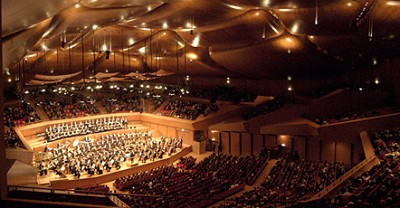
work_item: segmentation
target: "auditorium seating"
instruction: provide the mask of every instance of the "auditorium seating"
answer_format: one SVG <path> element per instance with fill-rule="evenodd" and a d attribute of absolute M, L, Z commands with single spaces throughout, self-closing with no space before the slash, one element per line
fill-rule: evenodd
<path fill-rule="evenodd" d="M 38 122 L 41 120 L 37 114 L 34 108 L 32 107 L 24 101 L 25 102 L 23 102 L 16 106 L 12 106 L 6 107 L 4 109 L 4 122 L 5 126 L 11 127 L 23 125 L 30 123 Z"/>
<path fill-rule="evenodd" d="M 262 169 L 260 168 L 265 166 L 268 159 L 266 154 L 261 154 L 257 158 L 253 156 L 240 157 L 231 155 L 221 154 L 216 154 L 214 153 L 197 164 L 190 169 L 194 172 L 203 171 L 212 171 L 219 177 L 232 181 L 244 181 L 249 185 L 254 182 L 255 178 L 258 178 L 260 172 L 256 170 Z"/>
<path fill-rule="evenodd" d="M 398 108 L 392 107 L 379 107 L 381 108 L 377 108 L 366 111 L 351 111 L 344 114 L 337 115 L 330 117 L 324 117 L 318 116 L 314 117 L 304 116 L 308 119 L 320 125 L 323 125 L 336 123 L 353 120 L 372 117 L 377 116 L 389 114 L 398 112 L 399 110 Z"/>
<path fill-rule="evenodd" d="M 177 167 L 182 169 L 185 170 L 189 169 L 194 165 L 195 165 L 196 158 L 195 158 L 191 156 L 187 157 L 184 157 L 180 158 L 179 162 L 177 163 Z"/>
<path fill-rule="evenodd" d="M 218 105 L 214 104 L 207 105 L 205 104 L 193 102 L 184 101 L 179 99 L 176 99 L 168 101 L 161 111 L 161 115 L 191 120 L 195 120 L 198 116 L 202 114 L 202 115 L 206 116 L 210 113 L 215 113 L 218 109 Z"/>
<path fill-rule="evenodd" d="M 250 110 L 242 114 L 243 119 L 248 120 L 255 117 L 272 112 L 284 106 L 288 101 L 282 97 L 279 97 L 272 100 L 268 101 L 250 109 Z"/>
<path fill-rule="evenodd" d="M 160 95 L 156 95 L 152 97 L 151 100 L 154 107 L 154 109 L 158 109 L 164 102 L 164 98 Z"/>
<path fill-rule="evenodd" d="M 229 207 L 262 207 L 275 204 L 285 204 L 310 197 L 327 186 L 351 168 L 351 166 L 340 163 L 331 163 L 319 161 L 317 162 L 313 162 L 302 160 L 298 162 L 293 162 L 283 159 L 279 159 L 264 182 L 259 186 L 245 193 L 238 197 L 228 200 L 226 205 Z"/>
<path fill-rule="evenodd" d="M 76 193 L 80 193 L 99 194 L 109 193 L 110 189 L 107 185 L 98 185 L 94 186 L 86 187 L 83 188 L 79 187 L 74 189 L 75 194 Z"/>
<path fill-rule="evenodd" d="M 22 141 L 19 138 L 13 129 L 7 128 L 5 128 L 4 137 L 4 138 L 6 142 L 7 147 L 18 148 L 26 148 Z"/>
<path fill-rule="evenodd" d="M 400 171 L 400 132 L 398 128 L 390 130 L 385 130 L 380 132 L 376 132 L 371 135 L 371 141 L 374 147 L 376 154 L 381 159 L 379 163 L 369 170 L 365 172 L 358 177 L 348 181 L 345 186 L 341 189 L 339 193 L 327 201 L 337 207 L 370 207 L 374 206 L 381 207 L 400 207 L 400 201 L 399 199 L 400 195 Z"/>
<path fill-rule="evenodd" d="M 170 196 L 179 196 L 172 201 L 165 198 L 161 205 L 171 207 L 189 207 L 187 206 L 195 207 L 199 206 L 199 203 L 205 203 L 198 199 L 193 199 L 193 197 L 200 198 L 214 198 L 218 195 L 225 195 L 232 194 L 230 190 L 237 186 L 239 182 L 235 183 L 214 176 L 212 172 L 199 172 L 195 173 L 187 172 L 180 172 L 175 168 L 171 168 L 166 171 L 158 172 L 160 174 L 152 173 L 147 179 L 135 184 L 130 190 L 131 194 L 155 195 Z M 129 201 L 124 200 L 130 205 L 136 207 L 157 207 L 161 204 L 154 198 L 150 204 L 145 204 L 146 200 L 131 200 Z M 181 198 L 186 197 L 188 198 Z"/>
<path fill-rule="evenodd" d="M 140 106 L 140 98 L 135 96 L 133 97 L 123 96 L 119 96 L 117 97 L 113 97 L 103 98 L 101 102 L 102 102 L 103 108 L 104 106 L 107 112 L 107 113 L 126 112 L 139 112 L 141 107 Z"/>
<path fill-rule="evenodd" d="M 241 102 L 252 102 L 256 99 L 257 95 L 248 92 L 244 92 L 230 86 L 216 86 L 218 87 L 208 88 L 192 88 L 189 96 L 199 98 L 207 99 L 211 101 L 211 102 L 222 101 L 226 101 L 231 102 L 235 104 L 237 104 Z"/>
<path fill-rule="evenodd" d="M 259 174 L 258 169 L 266 165 L 267 159 L 265 155 L 257 158 L 252 156 L 244 157 L 240 157 L 223 154 L 213 154 L 191 168 L 181 164 L 187 164 L 194 160 L 193 158 L 182 158 L 176 167 L 172 166 L 165 166 L 117 179 L 114 184 L 117 189 L 122 190 L 129 189 L 131 196 L 123 196 L 121 199 L 126 203 L 133 207 L 204 207 L 216 202 L 213 198 L 222 199 L 243 189 L 246 182 L 253 181 L 257 176 L 251 174 Z M 153 197 L 147 196 L 145 195 L 152 195 Z"/>
<path fill-rule="evenodd" d="M 41 104 L 43 107 L 48 117 L 53 120 L 59 119 L 72 118 L 81 117 L 91 115 L 95 115 L 99 113 L 101 113 L 100 112 L 94 104 L 90 102 L 83 100 L 76 100 L 76 102 L 70 101 L 43 101 Z"/>

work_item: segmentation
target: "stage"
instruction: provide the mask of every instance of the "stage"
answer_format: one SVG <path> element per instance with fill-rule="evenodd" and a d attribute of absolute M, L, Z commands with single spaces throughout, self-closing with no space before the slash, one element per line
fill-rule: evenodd
<path fill-rule="evenodd" d="M 104 136 L 112 134 L 122 134 L 136 131 L 145 132 L 151 132 L 152 137 L 157 138 L 164 136 L 180 136 L 183 140 L 182 148 L 177 148 L 175 153 L 170 155 L 164 154 L 161 158 L 157 158 L 153 161 L 147 159 L 145 163 L 139 161 L 136 157 L 132 165 L 130 161 L 122 162 L 119 170 L 114 167 L 109 171 L 104 170 L 102 174 L 89 175 L 83 171 L 81 177 L 77 178 L 73 175 L 68 173 L 58 174 L 49 170 L 47 175 L 40 175 L 38 170 L 37 177 L 37 184 L 43 186 L 47 186 L 58 189 L 69 189 L 79 187 L 91 186 L 112 181 L 120 177 L 147 170 L 172 163 L 181 157 L 191 152 L 192 148 L 191 144 L 193 136 L 193 131 L 191 125 L 192 121 L 188 121 L 180 119 L 162 117 L 162 119 L 157 119 L 161 116 L 145 115 L 137 113 L 124 114 L 110 114 L 69 119 L 42 122 L 34 124 L 15 128 L 16 132 L 24 144 L 27 149 L 11 150 L 7 153 L 11 159 L 15 159 L 32 166 L 36 166 L 34 161 L 38 155 L 43 154 L 46 148 L 50 149 L 55 148 L 61 144 L 70 144 L 71 148 L 74 142 L 79 141 L 83 142 L 86 136 L 87 136 L 95 141 Z M 65 123 L 69 123 L 83 121 L 91 119 L 100 119 L 113 116 L 116 117 L 124 117 L 128 118 L 128 127 L 125 129 L 114 130 L 91 134 L 65 138 L 49 142 L 45 142 L 44 138 L 39 136 L 47 127 Z M 170 129 L 174 129 L 174 131 L 167 130 L 167 135 L 161 133 L 165 128 Z M 179 119 L 179 123 L 174 121 Z M 182 126 L 186 127 L 186 129 L 180 127 Z M 183 121 L 184 125 L 181 125 Z"/>

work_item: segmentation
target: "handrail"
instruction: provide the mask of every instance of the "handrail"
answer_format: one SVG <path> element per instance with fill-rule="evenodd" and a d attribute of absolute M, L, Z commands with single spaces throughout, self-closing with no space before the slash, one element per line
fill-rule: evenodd
<path fill-rule="evenodd" d="M 341 184 L 351 176 L 362 168 L 376 158 L 374 150 L 367 132 L 363 131 L 364 132 L 360 132 L 360 137 L 366 159 L 365 159 L 350 170 L 344 174 L 332 183 L 309 199 L 300 202 L 308 202 L 320 199 L 326 195 L 334 189 Z"/>
<path fill-rule="evenodd" d="M 360 131 L 360 137 L 364 152 L 365 157 L 368 158 L 376 154 L 373 147 L 371 143 L 371 140 L 367 132 L 366 131 L 362 131 L 361 133 Z"/>
<path fill-rule="evenodd" d="M 113 203 L 119 207 L 127 208 L 131 207 L 129 206 L 121 200 L 116 196 L 114 195 L 112 195 L 108 197 Z"/>
<path fill-rule="evenodd" d="M 376 157 L 377 156 L 373 155 L 368 158 L 364 159 L 363 161 L 359 163 L 340 177 L 324 189 L 317 193 L 312 197 L 308 199 L 303 201 L 299 201 L 299 203 L 305 203 L 321 199 L 333 190 L 340 185 L 355 173 L 357 172 L 376 158 Z"/>
<path fill-rule="evenodd" d="M 172 196 L 155 195 L 141 194 L 128 194 L 118 193 L 106 192 L 108 193 L 93 191 L 89 191 L 81 192 L 77 193 L 73 190 L 57 189 L 45 187 L 25 186 L 8 185 L 8 192 L 16 190 L 28 191 L 44 193 L 59 194 L 63 194 L 79 196 L 97 196 L 108 197 L 109 199 L 114 198 L 112 197 L 118 198 L 118 196 L 124 196 L 141 197 L 158 198 L 181 199 L 193 199 L 201 201 L 205 201 L 206 200 L 218 202 L 219 201 L 224 201 L 228 200 L 224 197 L 214 197 L 210 198 L 200 197 L 194 197 Z M 241 187 L 240 183 L 238 186 Z M 242 184 L 243 186 L 246 184 Z M 123 202 L 121 201 L 124 204 Z"/>

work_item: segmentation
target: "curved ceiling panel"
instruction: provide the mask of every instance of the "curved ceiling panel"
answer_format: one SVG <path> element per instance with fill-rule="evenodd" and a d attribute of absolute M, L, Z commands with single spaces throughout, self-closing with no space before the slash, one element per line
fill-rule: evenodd
<path fill-rule="evenodd" d="M 25 29 L 46 19 L 55 15 L 63 10 L 76 4 L 79 0 L 39 0 L 41 1 L 33 0 L 21 0 L 17 1 L 13 0 L 2 0 L 2 33 L 3 37 L 7 36 L 14 33 Z"/>
<path fill-rule="evenodd" d="M 261 41 L 273 38 L 278 36 L 285 32 L 284 28 L 277 19 L 272 16 L 267 12 L 263 10 L 252 10 L 240 16 L 233 18 L 229 21 L 224 22 L 214 25 L 209 25 L 193 30 L 193 34 L 188 35 L 188 33 L 181 33 L 185 39 L 192 43 L 198 38 L 198 45 L 203 46 L 211 46 L 214 51 L 219 50 L 227 50 L 240 47 L 245 47 L 249 45 L 257 43 Z"/>
<path fill-rule="evenodd" d="M 275 10 L 276 13 L 285 26 L 291 34 L 304 35 L 338 35 L 347 34 L 353 32 L 351 27 L 352 23 L 359 11 L 362 7 L 358 3 L 352 2 L 349 5 L 349 1 L 340 1 L 334 4 L 329 4 L 324 6 L 320 6 L 313 8 L 291 9 L 279 9 Z"/>
<path fill-rule="evenodd" d="M 254 7 L 277 8 L 293 9 L 314 7 L 317 5 L 322 6 L 327 5 L 338 2 L 337 0 L 336 1 L 330 0 L 311 0 L 307 1 L 303 0 L 293 0 L 289 1 L 273 0 L 227 0 L 233 3 L 244 5 L 252 6 Z M 353 0 L 348 0 L 348 2 L 355 1 Z"/>
<path fill-rule="evenodd" d="M 212 53 L 211 57 L 217 62 L 225 67 L 233 70 L 239 73 L 245 73 L 252 77 L 263 78 L 284 78 L 289 75 L 298 77 L 302 77 L 306 74 L 310 76 L 312 75 L 319 76 L 325 74 L 329 74 L 329 70 L 340 65 L 343 67 L 343 63 L 332 58 L 315 50 L 306 43 L 302 38 L 298 38 L 294 36 L 284 35 L 262 43 L 250 47 L 227 51 Z M 311 65 L 308 63 L 314 63 Z"/>
<path fill-rule="evenodd" d="M 163 5 L 138 18 L 127 21 L 126 25 L 147 28 L 154 28 L 186 30 L 193 28 L 200 28 L 200 27 L 212 24 L 217 24 L 242 14 L 246 12 L 247 10 L 243 8 L 237 9 L 232 9 L 221 1 L 198 0 L 194 1 L 188 0 L 173 4 L 171 3 Z"/>
<path fill-rule="evenodd" d="M 10 37 L 4 40 L 2 45 L 3 47 L 3 57 L 7 57 L 3 59 L 3 69 L 4 69 L 15 63 L 19 61 L 19 59 L 25 55 L 36 43 L 42 36 L 45 29 L 49 24 L 52 18 L 50 18 L 41 22 L 30 28 L 13 35 L 13 37 Z"/>
<path fill-rule="evenodd" d="M 389 58 L 400 55 L 400 2 L 392 0 L 312 0 L 308 1 L 300 0 L 283 1 L 275 0 L 82 0 L 44 0 L 38 1 L 30 0 L 18 1 L 4 0 L 2 4 L 3 37 L 5 41 L 4 67 L 8 67 L 15 72 L 17 68 L 13 64 L 22 58 L 27 57 L 24 67 L 30 71 L 43 74 L 62 74 L 77 70 L 85 70 L 89 74 L 93 74 L 95 70 L 112 72 L 151 71 L 162 69 L 182 75 L 187 74 L 197 76 L 226 76 L 282 78 L 290 74 L 294 76 L 322 76 L 326 74 L 344 72 L 355 64 L 361 66 L 371 66 L 371 58 Z"/>
<path fill-rule="evenodd" d="M 370 30 L 370 34 L 373 39 L 377 40 L 390 41 L 397 40 L 400 35 L 400 28 L 399 24 L 400 16 L 400 1 L 375 1 L 375 4 L 373 5 L 369 15 L 365 16 L 365 19 L 360 26 L 359 31 L 361 34 L 368 35 Z"/>
<path fill-rule="evenodd" d="M 114 8 L 123 7 L 142 6 L 150 6 L 157 4 L 161 4 L 166 1 L 156 0 L 81 0 L 80 3 L 82 5 L 89 8 Z"/>

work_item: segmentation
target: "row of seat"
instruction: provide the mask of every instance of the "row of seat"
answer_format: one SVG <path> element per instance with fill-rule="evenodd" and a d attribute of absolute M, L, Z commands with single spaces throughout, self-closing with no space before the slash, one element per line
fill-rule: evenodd
<path fill-rule="evenodd" d="M 340 193 L 327 199 L 327 204 L 337 207 L 399 207 L 400 205 L 400 146 L 400 133 L 399 129 L 393 129 L 391 130 L 385 130 L 380 132 L 376 132 L 371 135 L 371 141 L 374 147 L 376 154 L 379 158 L 380 162 L 368 171 L 365 172 L 358 177 L 347 181 L 344 187 L 340 189 Z"/>
<path fill-rule="evenodd" d="M 306 199 L 326 187 L 352 167 L 341 163 L 313 162 L 302 160 L 299 162 L 291 162 L 283 159 L 279 159 L 264 182 L 260 185 L 236 198 L 229 200 L 226 205 L 230 207 L 267 207 L 274 204 L 279 203 L 283 204 Z"/>
<path fill-rule="evenodd" d="M 212 154 L 201 162 L 195 165 L 186 166 L 193 163 L 194 158 L 182 158 L 176 167 L 172 166 L 164 166 L 145 172 L 135 174 L 117 179 L 114 184 L 118 189 L 123 190 L 129 188 L 129 193 L 134 195 L 125 196 L 120 199 L 132 207 L 204 207 L 216 202 L 243 189 L 247 181 L 252 181 L 255 176 L 253 172 L 259 173 L 258 169 L 262 169 L 266 164 L 267 158 L 245 157 L 240 157 L 222 154 Z"/>

